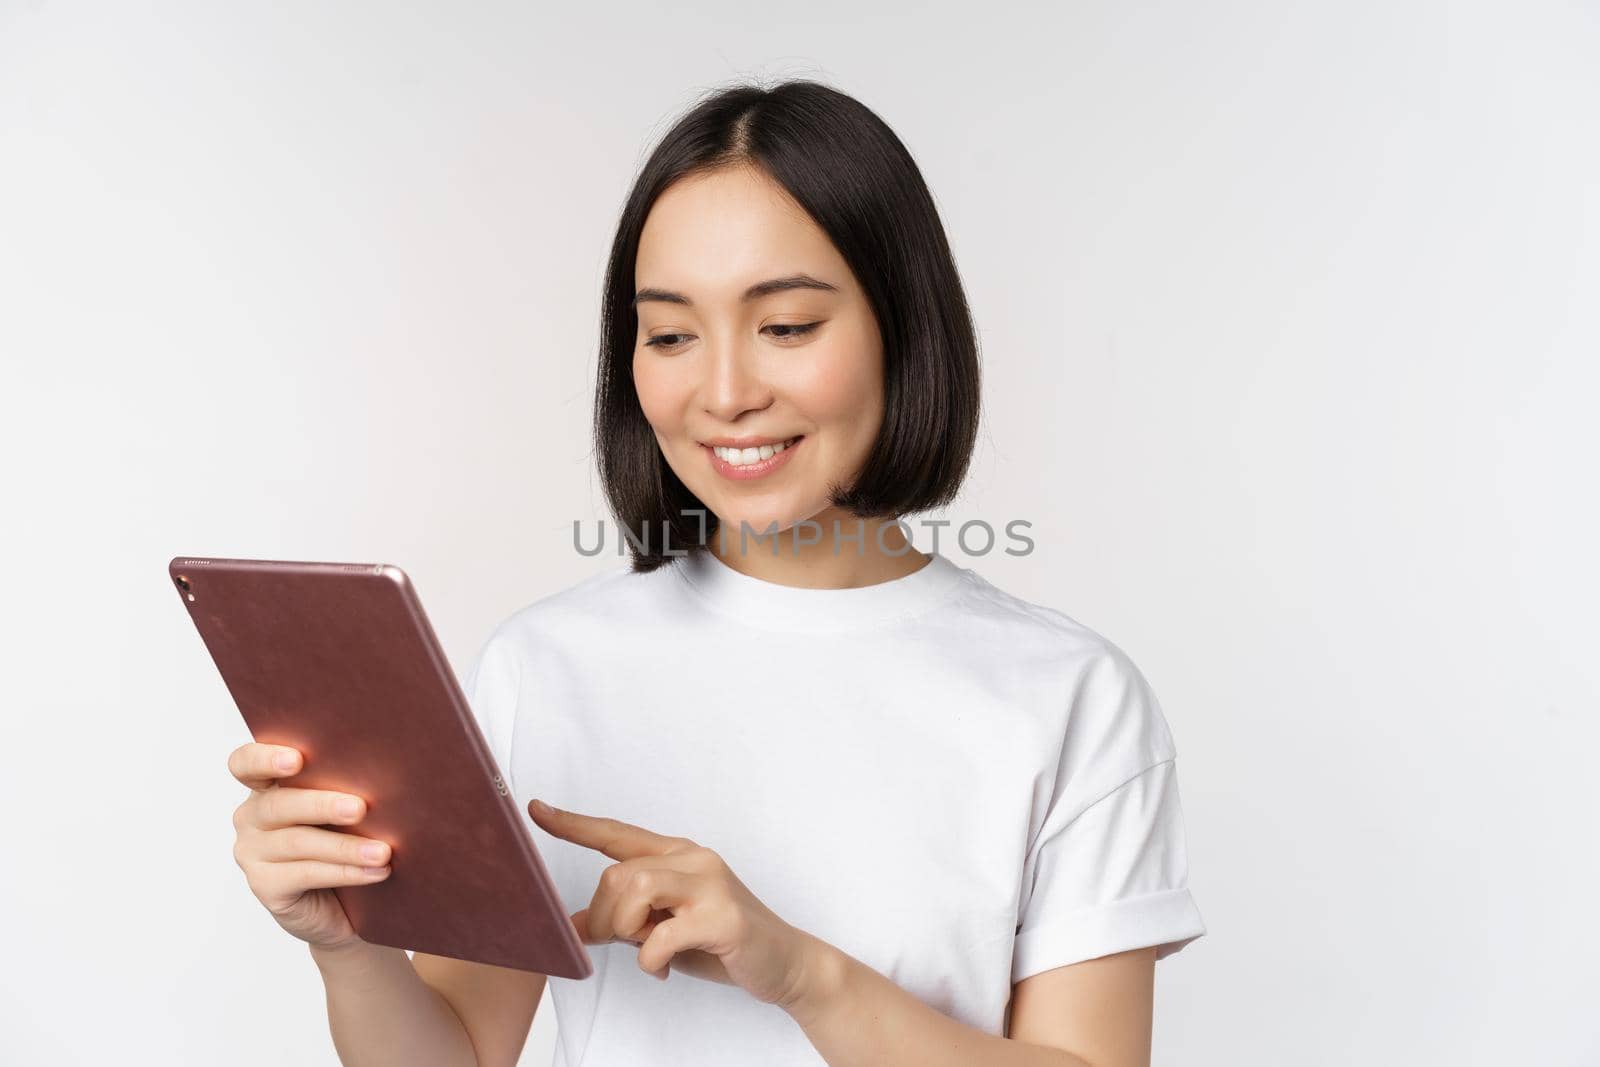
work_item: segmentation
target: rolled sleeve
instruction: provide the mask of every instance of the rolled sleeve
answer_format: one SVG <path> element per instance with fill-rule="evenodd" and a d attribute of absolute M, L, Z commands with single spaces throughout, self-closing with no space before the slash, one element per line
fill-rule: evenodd
<path fill-rule="evenodd" d="M 1030 857 L 1030 888 L 1019 915 L 1012 965 L 1012 983 L 1046 970 L 1123 951 L 1157 945 L 1157 959 L 1173 954 L 1206 932 L 1187 884 L 1186 848 L 1174 759 L 1151 765 L 1076 814 L 1053 826 L 1048 818 Z"/>

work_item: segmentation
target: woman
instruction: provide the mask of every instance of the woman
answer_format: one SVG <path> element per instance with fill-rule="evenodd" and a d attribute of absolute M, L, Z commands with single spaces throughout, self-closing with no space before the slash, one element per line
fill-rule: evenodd
<path fill-rule="evenodd" d="M 494 630 L 467 675 L 469 700 L 519 802 L 527 802 L 542 854 L 596 962 L 590 980 L 553 980 L 561 1064 L 1135 1065 L 1149 1062 L 1153 962 L 1205 932 L 1188 890 L 1172 739 L 1146 679 L 1116 646 L 1062 613 L 1010 596 L 943 554 L 910 548 L 899 519 L 952 500 L 967 469 L 979 414 L 976 336 L 936 210 L 910 154 L 874 113 L 839 91 L 803 81 L 724 90 L 702 101 L 665 136 L 640 175 L 622 215 L 605 288 L 594 436 L 607 495 L 633 558 L 518 611 Z M 546 977 L 366 944 L 353 933 L 329 887 L 386 878 L 387 845 L 316 825 L 360 823 L 361 798 L 273 786 L 300 766 L 293 749 L 246 744 L 229 765 L 252 792 L 239 810 L 237 855 L 254 892 L 288 931 L 308 942 L 325 982 L 332 1034 L 345 1062 L 512 1064 L 520 1054 Z"/>

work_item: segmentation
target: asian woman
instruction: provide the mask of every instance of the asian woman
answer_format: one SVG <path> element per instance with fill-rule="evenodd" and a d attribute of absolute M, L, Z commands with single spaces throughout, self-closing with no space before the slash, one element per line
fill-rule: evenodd
<path fill-rule="evenodd" d="M 910 152 L 878 116 L 851 96 L 812 81 L 727 87 L 700 100 L 656 145 L 623 207 L 603 290 L 594 429 L 599 475 L 630 558 L 526 606 L 494 627 L 465 680 L 470 703 L 597 965 L 579 982 L 366 944 L 352 930 L 330 888 L 387 878 L 388 845 L 360 836 L 361 797 L 275 786 L 301 764 L 294 749 L 250 743 L 231 754 L 230 769 L 251 791 L 238 811 L 236 855 L 253 892 L 289 933 L 307 942 L 325 986 L 332 1037 L 345 1063 L 515 1064 L 548 984 L 558 1017 L 557 1065 L 572 1067 L 830 1064 L 834 1067 L 1143 1067 L 1150 1062 L 1154 964 L 1205 933 L 1189 889 L 1172 738 L 1150 684 L 1120 647 L 1058 610 L 1006 593 L 943 551 L 913 548 L 904 518 L 952 502 L 965 479 L 980 419 L 979 352 L 969 310 L 937 210 Z"/>

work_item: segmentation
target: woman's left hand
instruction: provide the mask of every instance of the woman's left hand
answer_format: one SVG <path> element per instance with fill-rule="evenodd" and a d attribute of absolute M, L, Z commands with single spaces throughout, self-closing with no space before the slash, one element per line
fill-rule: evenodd
<path fill-rule="evenodd" d="M 799 995 L 806 954 L 815 939 L 782 920 L 749 891 L 717 853 L 686 838 L 665 836 L 625 822 L 550 808 L 543 812 L 534 800 L 528 810 L 538 825 L 552 835 L 599 851 L 618 862 L 603 870 L 590 905 L 570 917 L 586 945 L 622 941 L 639 946 L 638 966 L 664 981 L 671 968 L 710 981 L 741 986 L 760 1001 L 787 1007 Z"/>

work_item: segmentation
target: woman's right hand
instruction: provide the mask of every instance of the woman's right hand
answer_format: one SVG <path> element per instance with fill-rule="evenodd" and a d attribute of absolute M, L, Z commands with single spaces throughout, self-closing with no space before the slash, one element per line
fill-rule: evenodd
<path fill-rule="evenodd" d="M 234 856 L 255 896 L 287 932 L 315 946 L 332 948 L 360 940 L 331 887 L 376 883 L 389 875 L 390 848 L 385 842 L 325 828 L 321 824 L 354 824 L 365 816 L 365 802 L 354 794 L 279 786 L 278 780 L 299 772 L 303 760 L 297 748 L 250 742 L 231 752 L 228 762 L 230 772 L 251 791 L 234 812 L 235 839 Z"/>

